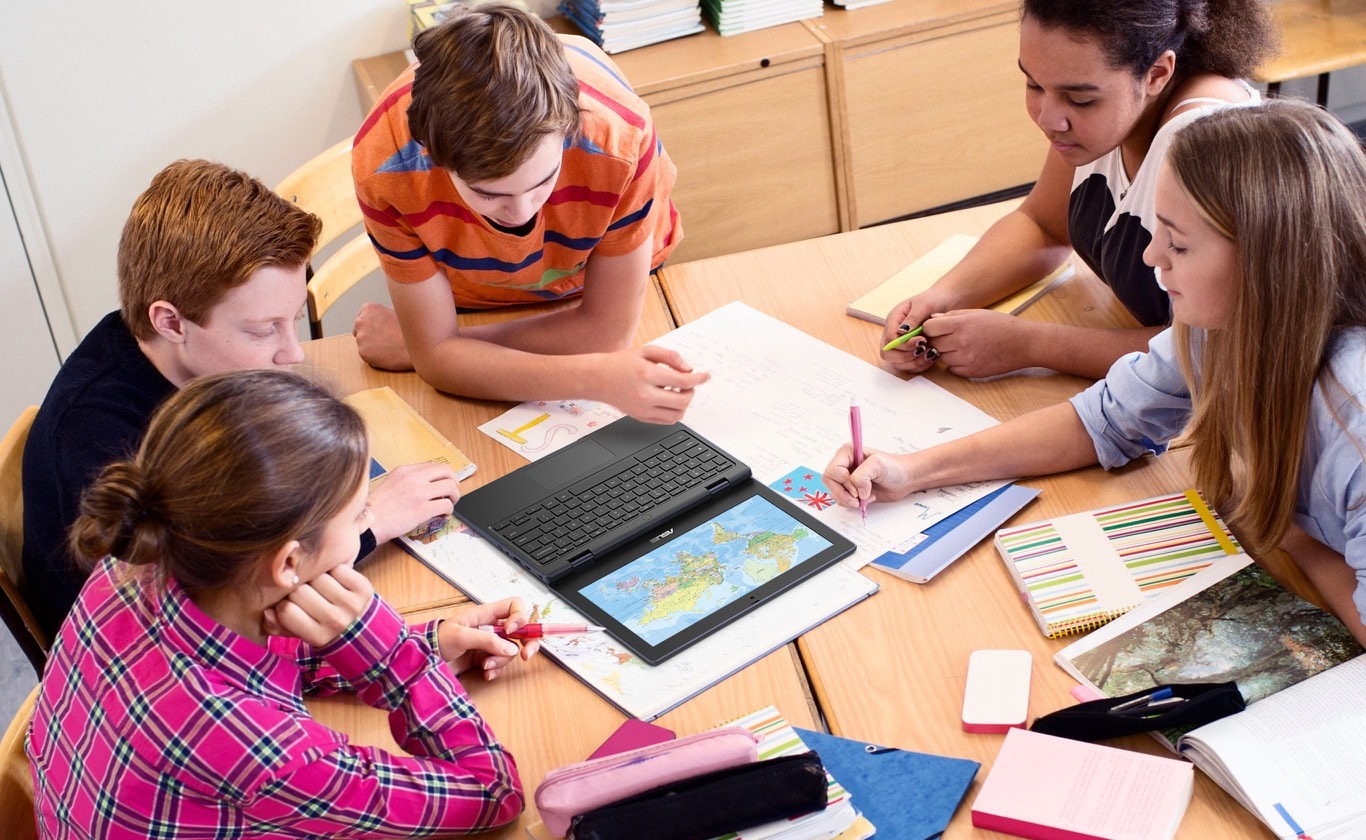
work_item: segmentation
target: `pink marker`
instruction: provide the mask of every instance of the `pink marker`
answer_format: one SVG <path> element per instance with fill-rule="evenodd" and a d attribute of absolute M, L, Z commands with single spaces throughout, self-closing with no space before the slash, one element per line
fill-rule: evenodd
<path fill-rule="evenodd" d="M 529 623 L 509 632 L 501 625 L 480 625 L 477 629 L 498 634 L 502 638 L 518 640 L 536 639 L 552 635 L 581 635 L 594 632 L 603 631 L 603 627 L 583 624 L 555 624 Z"/>
<path fill-rule="evenodd" d="M 861 416 L 860 407 L 856 399 L 851 399 L 850 408 L 850 417 L 853 463 L 851 473 L 864 461 Z M 859 498 L 859 507 L 862 519 L 866 523 L 867 503 L 866 499 Z"/>

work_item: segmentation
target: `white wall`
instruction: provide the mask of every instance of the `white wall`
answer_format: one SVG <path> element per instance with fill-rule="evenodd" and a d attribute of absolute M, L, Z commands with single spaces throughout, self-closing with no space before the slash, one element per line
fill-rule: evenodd
<path fill-rule="evenodd" d="M 0 19 L 0 90 L 7 99 L 31 188 L 42 218 L 77 335 L 81 335 L 116 304 L 114 265 L 118 236 L 129 206 L 157 170 L 178 157 L 206 157 L 242 168 L 272 184 L 304 160 L 355 130 L 362 116 L 350 66 L 351 59 L 403 48 L 406 41 L 404 8 L 400 0 L 240 0 L 223 4 L 190 4 L 165 0 L 119 3 L 73 0 L 63 3 L 7 3 Z"/>
<path fill-rule="evenodd" d="M 407 43 L 403 0 L 236 0 L 216 5 L 175 0 L 33 2 L 15 0 L 0 10 L 0 93 L 7 101 L 31 189 L 78 337 L 116 304 L 114 265 L 118 235 L 130 204 L 162 166 L 179 157 L 207 157 L 240 167 L 272 185 L 301 162 L 354 131 L 361 118 L 350 60 L 399 49 Z M 1334 75 L 1331 104 L 1348 120 L 1366 119 L 1366 68 Z M 527 0 L 529 7 L 544 15 L 554 14 L 555 0 Z"/>

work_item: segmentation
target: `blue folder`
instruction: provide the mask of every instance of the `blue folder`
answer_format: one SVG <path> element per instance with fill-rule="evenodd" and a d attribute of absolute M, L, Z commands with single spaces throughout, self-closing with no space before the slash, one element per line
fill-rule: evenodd
<path fill-rule="evenodd" d="M 1040 490 L 1016 484 L 1008 484 L 925 529 L 923 540 L 905 552 L 888 551 L 873 560 L 872 564 L 915 583 L 925 583 L 982 540 L 990 536 L 1008 519 L 1040 494 Z"/>
<path fill-rule="evenodd" d="M 875 828 L 877 840 L 928 840 L 943 834 L 981 765 L 976 761 L 896 749 L 796 727 L 796 732 L 807 747 L 815 751 L 832 777 L 849 791 L 854 808 L 862 813 Z"/>

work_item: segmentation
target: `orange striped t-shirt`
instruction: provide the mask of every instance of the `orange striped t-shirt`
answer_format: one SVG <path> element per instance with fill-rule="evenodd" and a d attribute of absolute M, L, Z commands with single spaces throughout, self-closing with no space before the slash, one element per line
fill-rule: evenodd
<path fill-rule="evenodd" d="M 500 230 L 463 202 L 446 172 L 433 164 L 423 147 L 412 138 L 406 121 L 415 64 L 388 87 L 357 133 L 353 150 L 353 178 L 368 232 L 387 276 L 400 283 L 420 282 L 442 271 L 449 280 L 457 306 L 481 308 L 556 299 L 580 293 L 589 254 L 622 255 L 653 239 L 652 267 L 661 264 L 682 237 L 682 225 L 669 197 L 677 172 L 656 134 L 648 106 L 636 96 L 615 64 L 591 42 L 576 36 L 561 36 L 569 63 L 579 83 L 582 124 L 579 139 L 566 145 L 556 185 L 529 233 L 519 235 Z"/>

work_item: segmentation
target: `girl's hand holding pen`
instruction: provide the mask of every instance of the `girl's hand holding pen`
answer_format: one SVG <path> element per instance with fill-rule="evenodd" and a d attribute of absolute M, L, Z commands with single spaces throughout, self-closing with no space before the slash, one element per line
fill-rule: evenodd
<path fill-rule="evenodd" d="M 838 503 L 846 507 L 858 508 L 860 499 L 870 502 L 891 501 L 899 500 L 915 489 L 903 458 L 893 454 L 866 449 L 864 459 L 858 467 L 851 469 L 854 462 L 852 446 L 846 443 L 836 453 L 823 472 L 823 481 Z"/>
<path fill-rule="evenodd" d="M 520 598 L 510 598 L 488 604 L 466 607 L 442 622 L 438 629 L 439 653 L 457 675 L 476 668 L 483 672 L 485 681 L 496 679 L 517 657 L 528 662 L 538 651 L 541 644 L 537 639 L 521 643 L 503 638 L 496 633 L 479 629 L 481 625 L 501 625 L 510 631 L 527 624 L 530 619 Z"/>
<path fill-rule="evenodd" d="M 933 302 L 928 299 L 926 293 L 901 303 L 888 314 L 879 344 L 880 359 L 897 372 L 920 373 L 930 368 L 934 362 L 929 344 L 930 337 L 923 334 L 925 322 L 933 310 Z"/>

